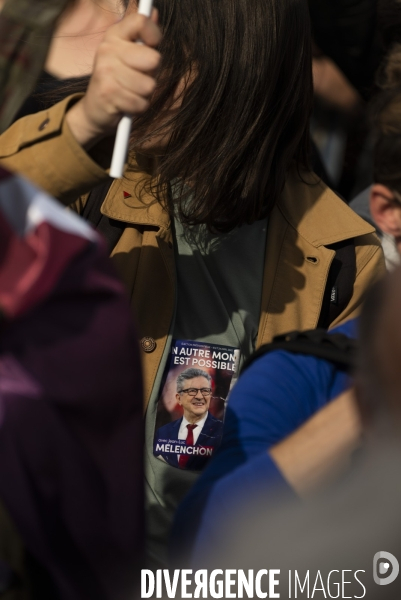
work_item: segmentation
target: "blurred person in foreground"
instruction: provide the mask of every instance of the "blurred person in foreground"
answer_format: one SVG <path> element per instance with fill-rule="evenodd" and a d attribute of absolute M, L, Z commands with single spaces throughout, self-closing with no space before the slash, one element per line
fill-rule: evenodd
<path fill-rule="evenodd" d="M 142 392 L 137 340 L 123 288 L 109 263 L 103 241 L 91 228 L 72 214 L 65 214 L 59 205 L 21 178 L 0 169 L 0 540 L 0 585 L 17 598 L 29 588 L 29 599 L 123 599 L 132 597 L 140 568 L 143 537 L 142 463 Z"/>
<path fill-rule="evenodd" d="M 124 291 L 109 262 L 103 240 L 92 229 L 71 213 L 66 214 L 57 203 L 26 180 L 0 168 L 0 595 L 5 600 L 108 600 L 133 598 L 141 562 L 143 538 L 142 457 L 142 385 L 136 335 Z M 32 79 L 40 70 L 55 19 L 65 3 L 41 1 L 39 6 L 13 0 L 0 16 L 1 41 L 10 53 L 0 54 L 0 121 L 3 126 L 34 83 Z M 30 77 L 22 77 L 28 65 L 31 69 Z"/>

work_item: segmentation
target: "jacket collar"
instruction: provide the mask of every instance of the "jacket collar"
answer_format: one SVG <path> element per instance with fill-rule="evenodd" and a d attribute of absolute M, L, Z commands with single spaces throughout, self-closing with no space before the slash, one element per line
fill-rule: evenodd
<path fill-rule="evenodd" d="M 284 189 L 277 204 L 277 206 L 285 220 L 295 229 L 300 236 L 317 248 L 374 232 L 374 228 L 362 219 L 343 202 L 339 202 L 338 198 L 315 174 L 306 172 L 299 176 L 294 168 L 288 175 Z M 150 181 L 150 175 L 129 170 L 123 179 L 114 181 L 107 195 L 101 209 L 102 214 L 116 220 L 128 223 L 155 227 L 166 229 L 170 228 L 170 219 L 167 209 L 160 205 L 151 194 L 144 189 L 139 199 L 137 195 L 137 186 L 142 188 L 143 182 Z M 329 213 L 330 219 L 326 218 Z"/>
<path fill-rule="evenodd" d="M 323 183 L 315 174 L 308 172 L 302 173 L 301 177 L 294 168 L 288 175 L 285 186 L 277 205 L 285 220 L 296 230 L 298 234 L 315 247 L 326 246 L 348 239 L 375 232 L 374 227 L 362 219 L 344 202 L 339 202 L 339 197 Z"/>
<path fill-rule="evenodd" d="M 151 177 L 147 174 L 129 169 L 125 174 L 123 179 L 115 180 L 111 186 L 101 208 L 101 213 L 110 218 L 132 224 L 153 226 L 167 230 L 170 226 L 170 218 L 167 209 L 160 205 L 160 204 L 147 189 L 146 184 L 150 182 Z M 142 191 L 138 195 L 138 190 Z"/>

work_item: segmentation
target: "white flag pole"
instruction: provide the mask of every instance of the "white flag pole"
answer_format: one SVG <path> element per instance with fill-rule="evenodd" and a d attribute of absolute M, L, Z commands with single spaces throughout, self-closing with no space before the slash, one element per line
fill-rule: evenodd
<path fill-rule="evenodd" d="M 115 178 L 122 178 L 126 159 L 127 157 L 130 134 L 131 130 L 132 120 L 130 116 L 124 116 L 120 121 L 117 129 L 116 136 L 110 170 L 110 177 Z M 152 10 L 153 0 L 139 0 L 138 14 L 144 15 L 150 18 Z M 141 43 L 139 40 L 137 43 Z"/>

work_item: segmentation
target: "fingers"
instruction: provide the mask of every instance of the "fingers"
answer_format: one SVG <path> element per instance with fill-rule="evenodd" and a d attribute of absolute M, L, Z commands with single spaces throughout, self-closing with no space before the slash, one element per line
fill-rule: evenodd
<path fill-rule="evenodd" d="M 120 117 L 124 115 L 133 116 L 141 113 L 146 111 L 149 107 L 149 100 L 139 94 L 121 87 L 119 91 L 119 95 L 117 100 L 114 105 L 110 106 L 110 108 L 113 114 L 120 113 Z"/>
<path fill-rule="evenodd" d="M 85 96 L 72 108 L 68 121 L 74 135 L 81 144 L 88 148 L 98 140 L 114 132 L 123 113 L 134 116 L 142 113 L 148 109 L 150 99 L 156 87 L 155 74 L 162 58 L 155 48 L 161 41 L 161 33 L 157 25 L 157 10 L 150 19 L 133 12 L 108 30 L 97 51 L 92 76 Z M 140 45 L 134 42 L 140 40 L 145 44 Z"/>
<path fill-rule="evenodd" d="M 156 82 L 154 78 L 144 73 L 138 72 L 134 81 L 131 76 L 131 69 L 123 64 L 115 73 L 114 78 L 105 80 L 102 85 L 99 85 L 98 89 L 100 97 L 103 97 L 106 105 L 112 98 L 116 111 L 133 115 L 137 112 L 142 112 L 148 108 L 150 98 L 155 90 Z M 131 96 L 132 102 L 130 100 Z"/>
<path fill-rule="evenodd" d="M 142 15 L 135 13 L 126 16 L 121 22 L 110 28 L 106 34 L 103 42 L 99 47 L 97 57 L 97 62 L 107 64 L 108 58 L 118 56 L 122 63 L 136 70 L 152 73 L 154 73 L 159 65 L 161 58 L 159 53 L 154 48 L 160 43 L 162 35 L 160 30 L 156 22 L 157 18 L 157 10 L 153 14 L 154 21 Z M 134 41 L 140 41 L 144 44 L 135 44 Z"/>
<path fill-rule="evenodd" d="M 157 10 L 156 14 L 152 13 L 152 19 L 136 13 L 132 13 L 126 16 L 117 24 L 114 27 L 110 28 L 108 33 L 113 37 L 115 36 L 126 41 L 141 41 L 148 46 L 155 47 L 161 42 L 162 35 L 157 23 Z"/>
<path fill-rule="evenodd" d="M 122 62 L 122 64 L 127 66 L 132 69 L 144 72 L 154 73 L 159 66 L 161 57 L 159 52 L 156 50 L 143 45 L 134 44 L 131 42 L 121 41 L 117 44 L 112 44 L 109 40 L 99 47 L 98 56 L 104 56 L 104 63 L 108 62 L 107 58 L 114 57 Z"/>
<path fill-rule="evenodd" d="M 135 84 L 132 83 L 129 77 L 130 73 L 130 68 L 123 65 L 116 76 L 116 81 L 117 85 L 148 100 L 153 93 L 156 87 L 156 82 L 154 78 L 144 73 L 138 73 L 135 80 Z"/>

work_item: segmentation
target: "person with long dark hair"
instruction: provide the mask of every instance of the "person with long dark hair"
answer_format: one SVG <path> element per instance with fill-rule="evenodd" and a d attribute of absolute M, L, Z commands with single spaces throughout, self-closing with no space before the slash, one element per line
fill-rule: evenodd
<path fill-rule="evenodd" d="M 181 0 L 158 0 L 159 27 L 156 12 L 150 20 L 131 12 L 122 21 L 108 30 L 96 56 L 94 71 L 85 93 L 71 96 L 49 110 L 17 122 L 0 139 L 0 160 L 27 175 L 68 205 L 81 196 L 73 206 L 108 236 L 114 259 L 124 279 L 138 323 L 142 350 L 146 411 L 148 527 L 152 565 L 161 565 L 165 560 L 164 544 L 176 505 L 196 479 L 198 473 L 164 464 L 152 453 L 160 389 L 172 360 L 190 358 L 174 355 L 174 340 L 180 340 L 181 351 L 185 354 L 185 340 L 197 343 L 196 351 L 207 353 L 202 344 L 223 345 L 241 353 L 241 361 L 249 356 L 256 347 L 289 330 L 337 325 L 358 313 L 366 287 L 384 271 L 382 253 L 372 227 L 361 220 L 311 172 L 308 163 L 310 114 L 312 103 L 311 40 L 307 3 L 302 0 L 207 0 L 191 3 Z M 108 175 L 113 137 L 123 113 L 134 117 L 128 165 L 123 179 L 109 184 Z M 189 432 L 181 444 L 192 444 Z M 145 45 L 131 43 L 140 39 Z"/>

